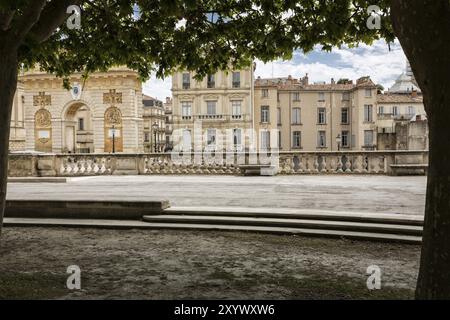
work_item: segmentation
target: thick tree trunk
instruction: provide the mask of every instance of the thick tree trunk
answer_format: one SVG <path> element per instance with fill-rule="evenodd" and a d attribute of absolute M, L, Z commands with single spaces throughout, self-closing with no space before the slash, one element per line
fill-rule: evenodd
<path fill-rule="evenodd" d="M 18 65 L 17 53 L 12 50 L 14 52 L 8 52 L 6 44 L 5 47 L 0 49 L 0 234 L 2 229 L 7 187 L 8 163 L 10 128 L 11 115 L 15 92 L 17 87 Z"/>
<path fill-rule="evenodd" d="M 416 299 L 450 299 L 450 72 L 450 56 L 448 52 L 450 48 L 450 2 L 446 0 L 391 0 L 391 13 L 394 30 L 410 62 L 416 78 L 423 92 L 425 106 L 427 113 L 430 132 L 430 155 L 423 240 L 421 262 L 416 292 Z"/>

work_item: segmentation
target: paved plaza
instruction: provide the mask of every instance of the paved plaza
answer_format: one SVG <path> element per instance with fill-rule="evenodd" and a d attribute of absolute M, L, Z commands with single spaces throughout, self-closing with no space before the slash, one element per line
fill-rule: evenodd
<path fill-rule="evenodd" d="M 140 200 L 149 201 L 168 200 L 172 206 L 195 207 L 227 207 L 278 208 L 285 208 L 380 213 L 423 215 L 425 202 L 426 177 L 354 176 L 337 175 L 333 176 L 318 175 L 314 176 L 241 177 L 235 176 L 108 176 L 69 178 L 67 183 L 9 183 L 7 199 L 12 200 L 30 200 L 35 199 L 44 200 Z"/>

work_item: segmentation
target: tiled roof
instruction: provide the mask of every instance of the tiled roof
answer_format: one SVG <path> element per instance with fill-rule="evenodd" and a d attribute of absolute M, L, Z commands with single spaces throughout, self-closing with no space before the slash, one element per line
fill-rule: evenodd
<path fill-rule="evenodd" d="M 375 88 L 376 86 L 370 78 L 371 77 L 363 77 L 357 80 L 355 85 L 354 81 L 343 84 L 333 83 L 314 83 L 310 84 L 304 81 L 290 77 L 285 78 L 267 78 L 263 79 L 259 78 L 255 81 L 255 87 L 276 87 L 280 90 L 299 90 L 322 91 L 347 91 L 352 90 L 356 88 Z"/>
<path fill-rule="evenodd" d="M 386 93 L 388 94 L 381 94 L 377 95 L 377 99 L 378 103 L 423 103 L 423 97 L 419 95 L 415 96 L 414 96 L 410 94 L 392 94 Z"/>

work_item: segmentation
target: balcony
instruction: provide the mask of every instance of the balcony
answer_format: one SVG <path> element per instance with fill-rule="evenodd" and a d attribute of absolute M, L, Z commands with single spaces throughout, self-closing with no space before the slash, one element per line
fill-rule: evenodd
<path fill-rule="evenodd" d="M 217 114 L 206 114 L 202 115 L 198 115 L 195 117 L 199 120 L 217 120 L 219 121 L 226 120 L 226 116 L 225 115 Z"/>

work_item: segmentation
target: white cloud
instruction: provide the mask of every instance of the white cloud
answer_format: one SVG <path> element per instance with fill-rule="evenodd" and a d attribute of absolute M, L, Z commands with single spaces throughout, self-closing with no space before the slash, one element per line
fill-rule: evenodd
<path fill-rule="evenodd" d="M 261 61 L 257 61 L 256 76 L 267 77 L 287 77 L 289 74 L 296 78 L 303 77 L 307 72 L 311 82 L 322 81 L 330 82 L 331 78 L 337 80 L 341 78 L 347 78 L 355 80 L 363 76 L 371 76 L 374 82 L 382 84 L 386 89 L 390 87 L 398 76 L 405 70 L 406 58 L 398 42 L 391 46 L 390 52 L 387 45 L 384 41 L 377 41 L 372 46 L 362 45 L 358 48 L 351 49 L 347 48 L 335 49 L 330 53 L 321 52 L 318 48 L 312 55 L 304 55 L 300 52 L 295 52 L 291 61 L 277 61 L 265 64 Z M 152 96 L 164 101 L 166 97 L 171 97 L 171 77 L 164 80 L 157 79 L 153 76 L 150 80 L 145 83 L 143 87 L 143 92 L 148 95 Z"/>
<path fill-rule="evenodd" d="M 355 80 L 363 76 L 370 76 L 375 83 L 380 83 L 387 88 L 391 86 L 399 75 L 405 70 L 406 58 L 401 48 L 398 43 L 394 44 L 389 52 L 388 46 L 383 41 L 377 41 L 372 46 L 362 45 L 358 48 L 354 49 L 345 48 L 335 49 L 330 53 L 321 53 L 319 57 L 312 60 L 310 54 L 303 58 L 300 54 L 293 57 L 303 61 L 297 64 L 293 61 L 277 61 L 267 64 L 257 61 L 256 76 L 267 77 L 284 77 L 291 75 L 296 78 L 303 77 L 307 72 L 311 82 L 322 81 L 330 82 L 331 78 L 337 80 L 341 78 L 347 78 Z M 320 51 L 318 48 L 315 53 Z"/>
<path fill-rule="evenodd" d="M 148 81 L 144 83 L 143 88 L 143 93 L 158 99 L 164 102 L 166 97 L 170 97 L 172 96 L 171 89 L 172 82 L 170 77 L 163 80 L 162 79 L 158 79 L 154 76 L 152 76 Z"/>

